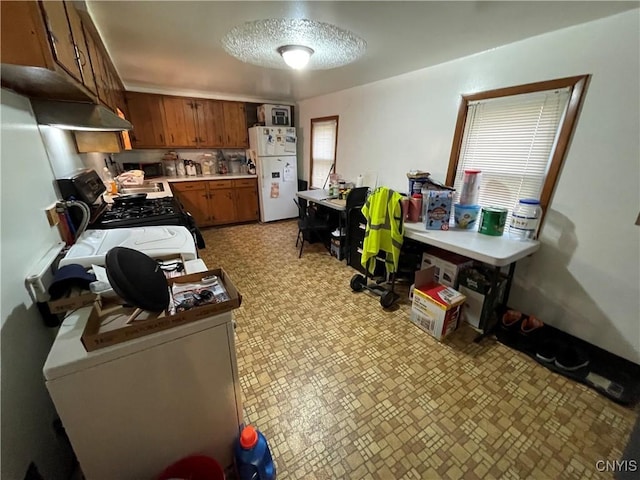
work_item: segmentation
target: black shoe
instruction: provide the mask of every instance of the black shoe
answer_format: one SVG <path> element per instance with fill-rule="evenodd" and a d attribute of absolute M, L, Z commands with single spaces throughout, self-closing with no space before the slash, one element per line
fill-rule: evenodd
<path fill-rule="evenodd" d="M 588 366 L 589 364 L 589 359 L 586 353 L 581 349 L 572 345 L 568 345 L 559 351 L 555 359 L 555 366 L 563 370 L 572 372 Z"/>
<path fill-rule="evenodd" d="M 544 362 L 551 363 L 555 362 L 558 353 L 560 349 L 560 346 L 558 340 L 552 337 L 550 337 L 540 342 L 536 349 L 535 355 L 537 359 Z"/>

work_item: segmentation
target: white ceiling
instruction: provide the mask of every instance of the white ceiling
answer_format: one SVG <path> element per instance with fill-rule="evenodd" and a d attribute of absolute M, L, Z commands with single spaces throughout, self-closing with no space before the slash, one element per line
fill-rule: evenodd
<path fill-rule="evenodd" d="M 133 90 L 198 94 L 215 97 L 288 103 L 368 83 L 483 51 L 543 33 L 586 22 L 640 6 L 640 2 L 551 1 L 547 2 L 532 1 L 490 2 L 481 1 L 417 2 L 384 1 L 258 2 L 126 1 L 120 2 L 87 0 L 86 4 L 127 89 Z M 329 23 L 351 31 L 366 40 L 368 46 L 364 57 L 352 64 L 331 70 L 295 71 L 262 68 L 243 63 L 228 55 L 221 46 L 221 38 L 234 26 L 253 20 L 284 17 L 306 18 Z"/>

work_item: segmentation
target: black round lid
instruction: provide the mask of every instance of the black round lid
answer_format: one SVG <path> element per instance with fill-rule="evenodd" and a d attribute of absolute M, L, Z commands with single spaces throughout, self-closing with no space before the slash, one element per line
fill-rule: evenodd
<path fill-rule="evenodd" d="M 166 309 L 170 299 L 167 280 L 162 270 L 156 261 L 140 251 L 124 247 L 115 247 L 107 252 L 105 262 L 107 277 L 114 291 L 129 304 L 138 308 L 154 312 L 159 312 Z"/>

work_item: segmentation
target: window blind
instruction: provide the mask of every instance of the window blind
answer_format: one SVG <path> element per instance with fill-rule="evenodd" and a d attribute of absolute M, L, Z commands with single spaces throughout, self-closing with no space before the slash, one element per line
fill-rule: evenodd
<path fill-rule="evenodd" d="M 335 151 L 337 131 L 337 121 L 334 119 L 325 121 L 316 121 L 312 120 L 312 170 L 311 187 L 316 188 L 323 188 L 323 187 L 335 160 Z"/>
<path fill-rule="evenodd" d="M 558 131 L 566 112 L 571 89 L 567 88 L 470 102 L 454 184 L 456 190 L 455 201 L 459 199 L 465 169 L 477 169 L 482 171 L 479 201 L 480 206 L 497 206 L 509 209 L 507 226 L 514 207 L 520 198 L 540 198 L 550 161 L 556 144 Z"/>

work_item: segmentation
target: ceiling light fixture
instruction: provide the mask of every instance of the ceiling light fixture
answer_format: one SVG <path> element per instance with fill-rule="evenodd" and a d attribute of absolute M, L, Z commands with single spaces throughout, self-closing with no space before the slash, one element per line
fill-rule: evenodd
<path fill-rule="evenodd" d="M 327 23 L 307 19 L 277 18 L 246 22 L 231 29 L 221 40 L 222 46 L 227 53 L 243 62 L 262 67 L 288 70 L 293 67 L 286 63 L 290 48 L 296 52 L 292 55 L 304 56 L 308 62 L 305 67 L 306 70 L 323 70 L 344 66 L 357 60 L 365 54 L 367 42 L 351 32 Z M 300 52 L 306 50 L 305 54 Z"/>
<path fill-rule="evenodd" d="M 287 65 L 293 69 L 297 70 L 302 69 L 307 65 L 311 56 L 315 52 L 311 48 L 300 45 L 286 45 L 278 48 L 277 50 Z"/>

